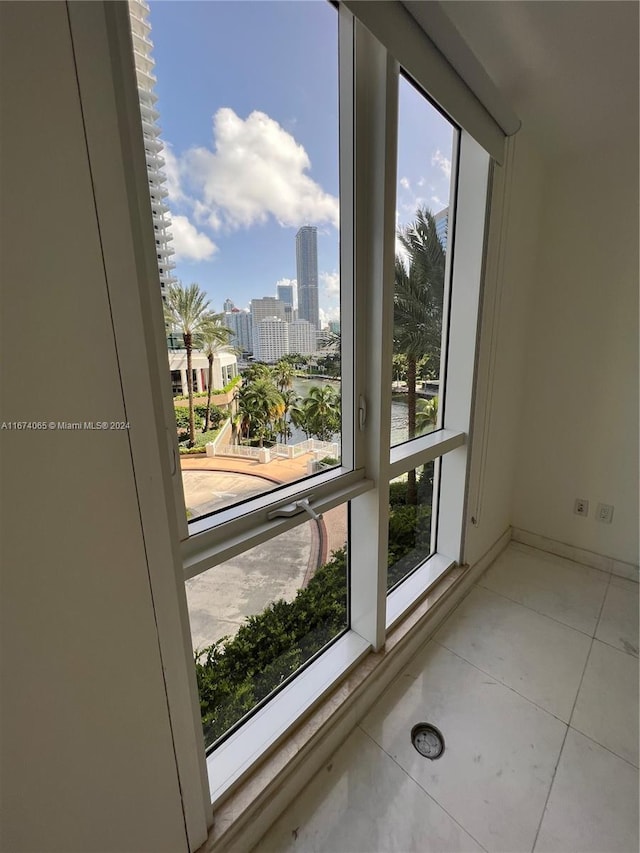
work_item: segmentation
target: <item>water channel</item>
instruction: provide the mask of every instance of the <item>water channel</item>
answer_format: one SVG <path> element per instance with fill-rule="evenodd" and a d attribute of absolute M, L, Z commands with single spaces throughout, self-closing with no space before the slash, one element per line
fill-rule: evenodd
<path fill-rule="evenodd" d="M 394 394 L 392 398 L 391 421 L 391 447 L 408 440 L 407 410 L 406 394 Z M 317 378 L 304 378 L 296 377 L 293 384 L 293 391 L 303 399 L 312 387 L 323 387 L 327 384 L 339 392 L 340 381 L 336 380 Z M 306 434 L 300 429 L 292 427 L 292 436 L 289 442 L 294 443 L 305 440 Z"/>

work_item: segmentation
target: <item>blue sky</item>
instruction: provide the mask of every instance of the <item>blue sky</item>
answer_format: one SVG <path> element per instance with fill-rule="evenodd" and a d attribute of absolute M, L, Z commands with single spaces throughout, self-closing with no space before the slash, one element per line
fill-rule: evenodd
<path fill-rule="evenodd" d="M 321 318 L 337 320 L 339 301 L 338 224 L 338 12 L 325 0 L 278 2 L 271 0 L 204 0 L 163 0 L 149 3 L 162 138 L 165 143 L 169 196 L 176 250 L 176 275 L 185 283 L 196 281 L 208 292 L 213 310 L 220 310 L 227 296 L 239 307 L 247 307 L 251 298 L 275 294 L 277 281 L 295 279 L 295 233 L 302 224 L 317 225 Z M 401 81 L 397 224 L 409 222 L 419 202 L 437 211 L 448 203 L 452 132 L 449 124 L 405 81 Z"/>

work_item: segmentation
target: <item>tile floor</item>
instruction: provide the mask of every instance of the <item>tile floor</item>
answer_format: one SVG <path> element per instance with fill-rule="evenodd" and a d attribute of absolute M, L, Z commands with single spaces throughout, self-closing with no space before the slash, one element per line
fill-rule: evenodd
<path fill-rule="evenodd" d="M 255 848 L 256 853 L 461 853 L 467 851 L 594 853 L 638 853 L 638 584 L 513 542 L 387 690 L 338 751 L 281 816 Z M 421 757 L 409 742 L 410 729 L 419 721 L 432 722 L 444 733 L 446 749 L 436 762 Z"/>

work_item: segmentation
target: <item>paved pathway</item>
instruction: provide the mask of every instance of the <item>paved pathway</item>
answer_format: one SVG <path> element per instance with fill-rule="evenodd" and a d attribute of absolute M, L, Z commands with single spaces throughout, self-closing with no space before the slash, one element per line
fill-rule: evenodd
<path fill-rule="evenodd" d="M 271 602 L 278 599 L 292 600 L 300 587 L 308 583 L 318 565 L 325 561 L 333 550 L 343 547 L 347 536 L 347 507 L 338 507 L 326 513 L 320 525 L 310 521 L 302 524 L 213 568 L 186 582 L 193 648 L 202 648 L 226 635 L 233 635 L 248 616 L 260 613 Z M 235 458 L 190 456 L 181 459 L 186 504 L 194 516 L 201 516 L 275 487 L 281 483 L 299 479 L 306 474 L 306 458 L 295 460 L 279 460 L 265 464 Z"/>

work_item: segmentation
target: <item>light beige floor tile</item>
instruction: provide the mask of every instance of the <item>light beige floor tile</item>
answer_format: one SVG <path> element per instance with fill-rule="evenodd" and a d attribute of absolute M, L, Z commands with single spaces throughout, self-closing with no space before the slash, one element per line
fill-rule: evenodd
<path fill-rule="evenodd" d="M 487 850 L 512 853 L 531 849 L 543 810 L 566 729 L 564 724 L 436 643 L 432 641 L 392 684 L 360 725 Z M 445 739 L 445 753 L 433 762 L 421 756 L 410 742 L 410 729 L 418 722 L 430 722 L 439 728 Z"/>
<path fill-rule="evenodd" d="M 636 853 L 638 849 L 638 771 L 624 761 L 570 728 L 563 750 L 535 848 L 536 853 L 629 853 Z"/>
<path fill-rule="evenodd" d="M 591 642 L 589 637 L 573 629 L 486 589 L 475 587 L 434 636 L 440 643 L 566 722 L 568 722 L 578 690 Z"/>
<path fill-rule="evenodd" d="M 481 847 L 387 755 L 361 729 L 356 729 L 336 754 L 275 823 L 254 849 L 255 853 L 287 853 L 294 850 L 309 853 L 461 853 L 465 851 L 482 851 Z"/>
<path fill-rule="evenodd" d="M 638 662 L 635 657 L 594 640 L 571 722 L 571 726 L 627 760 L 638 766 L 638 714 L 639 710 L 638 695 Z"/>
<path fill-rule="evenodd" d="M 571 627 L 593 636 L 600 611 L 609 583 L 609 574 L 518 544 L 511 544 L 479 581 L 479 586 L 498 592 L 536 611 L 553 618 Z"/>
<path fill-rule="evenodd" d="M 638 583 L 640 579 L 640 573 L 638 565 L 620 561 L 614 560 L 612 562 L 612 575 L 632 580 Z"/>
<path fill-rule="evenodd" d="M 612 576 L 596 634 L 597 638 L 630 654 L 638 656 L 639 636 L 639 587 L 637 583 Z"/>

